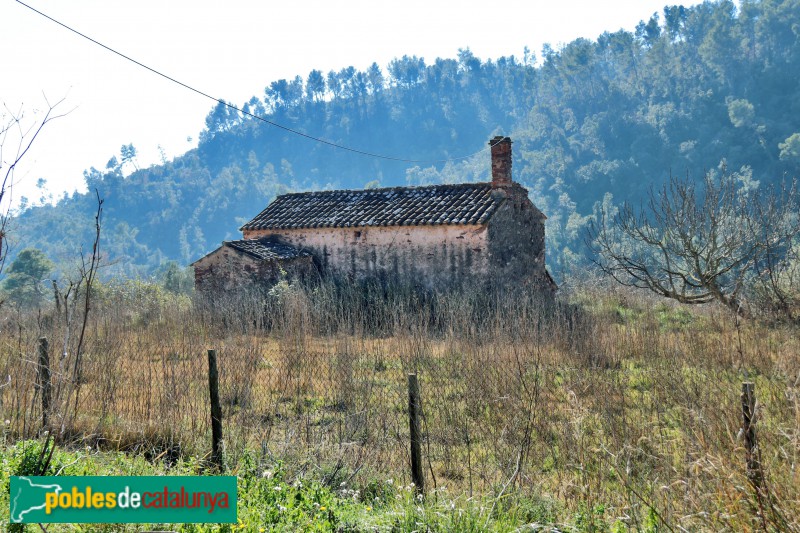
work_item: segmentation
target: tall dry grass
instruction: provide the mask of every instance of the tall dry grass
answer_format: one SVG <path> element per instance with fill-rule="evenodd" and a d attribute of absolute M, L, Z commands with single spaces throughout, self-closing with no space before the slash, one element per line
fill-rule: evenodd
<path fill-rule="evenodd" d="M 563 512 L 590 521 L 620 521 L 638 529 L 650 525 L 673 530 L 787 530 L 800 528 L 800 481 L 796 468 L 800 447 L 800 383 L 797 329 L 740 321 L 716 306 L 690 310 L 608 287 L 585 286 L 562 298 L 572 303 L 550 304 L 523 290 L 489 294 L 474 291 L 424 292 L 401 285 L 331 283 L 304 286 L 282 283 L 268 292 L 243 292 L 210 299 L 173 297 L 143 283 L 103 291 L 97 298 L 87 331 L 84 370 L 77 402 L 67 369 L 59 367 L 61 348 L 72 346 L 63 319 L 49 314 L 3 314 L 0 371 L 11 379 L 0 391 L 0 407 L 8 440 L 31 436 L 41 430 L 40 398 L 36 386 L 36 342 L 41 335 L 51 340 L 55 397 L 51 427 L 66 445 L 73 442 L 133 451 L 169 461 L 185 454 L 205 455 L 210 447 L 206 349 L 218 350 L 227 460 L 234 461 L 245 450 L 256 450 L 264 462 L 282 461 L 294 473 L 312 473 L 329 482 L 363 483 L 379 478 L 409 483 L 406 373 L 418 372 L 421 384 L 427 486 L 471 494 L 515 495 L 554 502 Z M 758 449 L 765 482 L 758 492 L 746 477 L 740 394 L 742 380 L 756 382 Z"/>

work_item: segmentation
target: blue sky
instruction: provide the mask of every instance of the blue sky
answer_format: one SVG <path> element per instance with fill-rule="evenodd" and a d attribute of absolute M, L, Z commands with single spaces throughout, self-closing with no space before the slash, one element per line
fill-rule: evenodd
<path fill-rule="evenodd" d="M 665 0 L 546 1 L 540 0 L 456 1 L 405 0 L 401 2 L 298 0 L 290 2 L 228 0 L 223 3 L 204 0 L 140 0 L 136 2 L 89 0 L 28 0 L 28 4 L 99 41 L 214 96 L 239 104 L 254 95 L 263 96 L 263 89 L 273 80 L 307 74 L 313 68 L 329 71 L 351 65 L 362 69 L 375 61 L 384 68 L 393 57 L 416 54 L 430 62 L 437 57 L 455 57 L 459 48 L 469 48 L 481 59 L 513 55 L 521 58 L 526 46 L 538 55 L 544 42 L 557 47 L 578 37 L 595 38 L 604 31 L 633 30 L 637 22 L 663 10 Z M 139 152 L 140 167 L 159 162 L 162 150 L 169 158 L 193 147 L 213 102 L 158 77 L 74 35 L 13 0 L 0 0 L 0 54 L 3 58 L 0 79 L 0 102 L 13 111 L 24 110 L 27 120 L 33 120 L 46 106 L 43 94 L 52 102 L 65 99 L 60 108 L 71 113 L 46 127 L 15 175 L 14 203 L 23 195 L 35 202 L 44 192 L 35 186 L 41 177 L 47 180 L 45 192 L 58 197 L 65 191 L 83 190 L 83 170 L 93 166 L 102 168 L 123 144 L 133 143 Z M 5 160 L 16 141 L 12 134 L 6 141 Z"/>

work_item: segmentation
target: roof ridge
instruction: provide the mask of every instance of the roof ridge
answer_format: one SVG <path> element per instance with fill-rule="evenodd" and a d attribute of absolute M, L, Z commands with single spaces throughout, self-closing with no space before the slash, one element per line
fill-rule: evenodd
<path fill-rule="evenodd" d="M 268 236 L 263 236 L 252 238 L 242 238 L 228 241 L 223 239 L 223 244 L 228 244 L 244 242 L 250 243 L 257 242 L 271 242 L 276 244 L 280 244 L 288 246 L 292 246 L 293 245 L 281 242 L 275 238 L 275 236 L 270 235 Z"/>
<path fill-rule="evenodd" d="M 345 193 L 377 193 L 404 190 L 420 190 L 442 188 L 475 187 L 480 186 L 486 186 L 491 187 L 493 183 L 489 182 L 466 182 L 450 184 L 414 185 L 386 187 L 367 189 L 343 189 L 321 190 L 285 193 L 275 197 L 277 198 L 283 197 L 324 194 Z"/>

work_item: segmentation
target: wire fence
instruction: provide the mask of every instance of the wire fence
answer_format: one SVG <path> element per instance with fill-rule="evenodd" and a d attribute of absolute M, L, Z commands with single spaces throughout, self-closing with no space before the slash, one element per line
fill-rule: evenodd
<path fill-rule="evenodd" d="M 292 474 L 374 491 L 384 484 L 411 484 L 408 374 L 417 374 L 420 389 L 422 466 L 426 490 L 501 496 L 511 491 L 572 512 L 604 512 L 640 524 L 649 521 L 683 529 L 748 527 L 797 528 L 800 505 L 800 475 L 794 467 L 800 457 L 800 380 L 796 329 L 738 322 L 725 312 L 709 309 L 691 315 L 681 308 L 594 294 L 581 305 L 549 305 L 522 291 L 510 295 L 390 293 L 376 287 L 294 287 L 286 285 L 268 293 L 192 302 L 145 292 L 106 293 L 88 322 L 79 380 L 75 380 L 75 333 L 80 317 L 7 313 L 2 324 L 0 409 L 6 442 L 54 431 L 62 443 L 130 451 L 167 463 L 189 455 L 211 456 L 208 349 L 216 350 L 225 459 L 230 468 L 246 453 L 266 468 L 280 461 Z M 757 401 L 752 415 L 756 441 L 749 444 L 743 417 L 742 384 L 753 381 Z M 42 372 L 44 351 L 50 379 Z"/>

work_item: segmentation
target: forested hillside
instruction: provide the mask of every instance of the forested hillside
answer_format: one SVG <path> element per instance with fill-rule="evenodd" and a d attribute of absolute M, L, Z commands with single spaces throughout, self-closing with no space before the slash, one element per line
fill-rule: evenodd
<path fill-rule="evenodd" d="M 264 93 L 236 105 L 245 111 L 311 135 L 362 150 L 399 158 L 436 162 L 399 162 L 360 155 L 302 138 L 219 104 L 209 114 L 197 148 L 176 159 L 124 176 L 135 155 L 128 148 L 105 168 L 85 171 L 88 193 L 63 198 L 55 205 L 29 208 L 17 217 L 10 232 L 17 251 L 28 246 L 43 249 L 54 261 L 65 260 L 90 243 L 94 230 L 95 187 L 104 200 L 103 251 L 109 264 L 106 274 L 145 275 L 171 258 L 185 265 L 238 234 L 238 227 L 265 206 L 277 192 L 297 190 L 488 180 L 490 159 L 486 150 L 467 158 L 442 162 L 484 149 L 490 136 L 504 134 L 514 138 L 514 178 L 528 187 L 534 202 L 548 215 L 548 262 L 557 277 L 565 263 L 580 259 L 582 229 L 597 202 L 610 192 L 614 203 L 641 198 L 651 184 L 660 183 L 672 173 L 699 178 L 725 160 L 729 169 L 751 168 L 753 182 L 767 183 L 797 174 L 800 162 L 800 0 L 742 0 L 739 10 L 731 1 L 707 2 L 692 8 L 668 6 L 633 31 L 610 31 L 593 40 L 579 39 L 558 49 L 547 47 L 539 53 L 484 62 L 465 49 L 453 59 L 402 57 L 385 66 L 374 64 L 364 72 L 349 68 L 327 73 L 317 71 L 267 83 Z"/>

